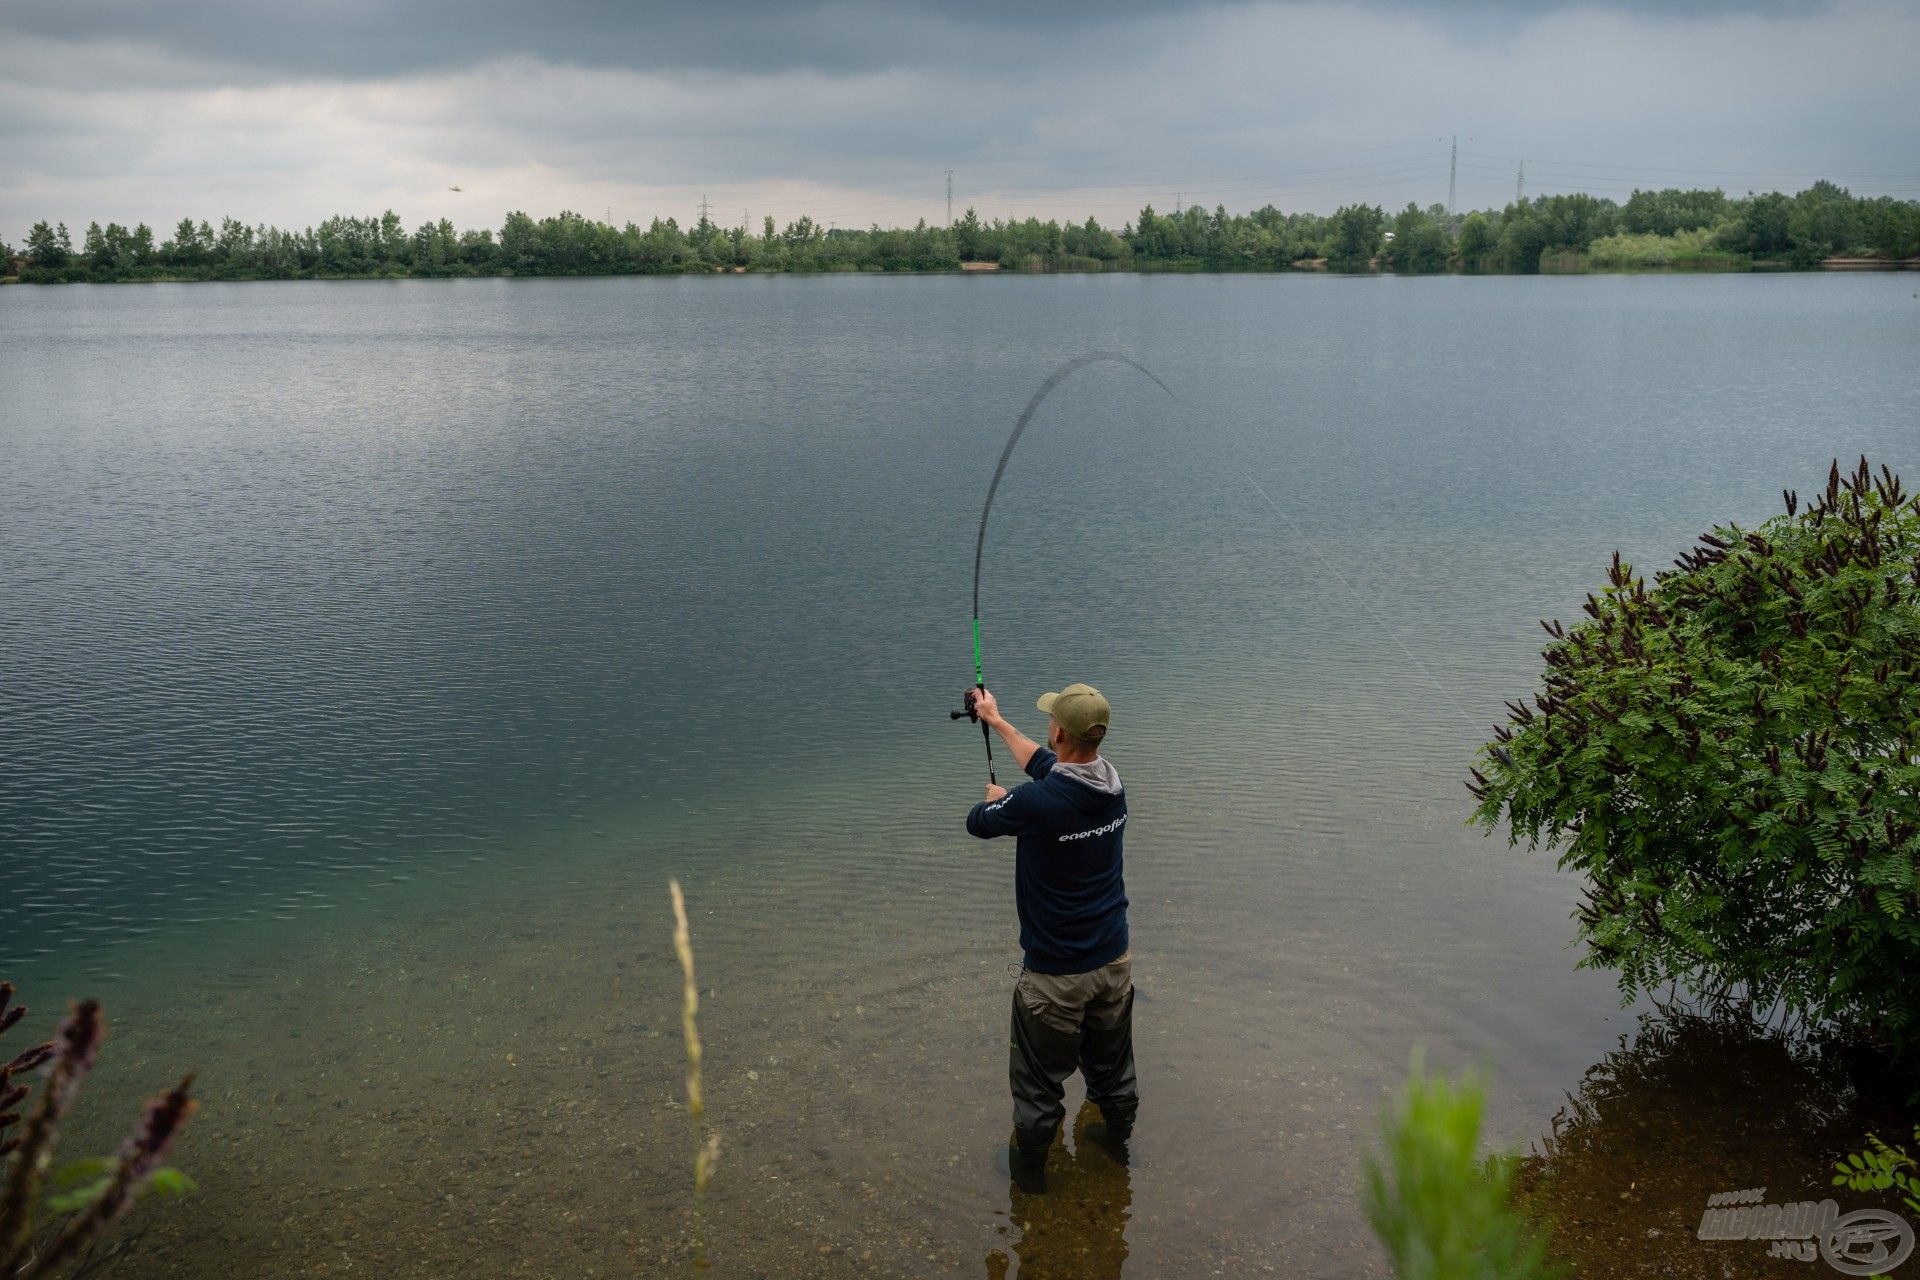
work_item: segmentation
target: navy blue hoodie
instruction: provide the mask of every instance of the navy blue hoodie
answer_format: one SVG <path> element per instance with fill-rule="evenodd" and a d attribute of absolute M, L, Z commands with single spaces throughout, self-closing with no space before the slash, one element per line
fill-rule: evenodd
<path fill-rule="evenodd" d="M 967 816 L 967 831 L 978 838 L 1016 835 L 1016 901 L 1026 968 L 1041 974 L 1076 974 L 1098 969 L 1126 954 L 1129 944 L 1121 845 L 1128 810 L 1117 772 L 1101 757 L 1088 764 L 1060 765 L 1054 753 L 1043 747 L 1035 751 L 1025 769 L 1033 781 L 1020 786 L 998 801 L 978 803 Z"/>

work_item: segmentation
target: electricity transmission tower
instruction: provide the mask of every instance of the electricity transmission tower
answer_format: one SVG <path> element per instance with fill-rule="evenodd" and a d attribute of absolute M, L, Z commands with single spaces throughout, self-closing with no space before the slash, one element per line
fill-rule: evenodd
<path fill-rule="evenodd" d="M 1447 210 L 1450 217 L 1455 213 L 1456 205 L 1456 187 L 1458 143 L 1457 135 L 1452 136 L 1449 172 L 1449 188 L 1447 204 Z"/>
<path fill-rule="evenodd" d="M 1515 202 L 1520 203 L 1524 198 L 1524 158 L 1519 163 L 1517 180 Z"/>
<path fill-rule="evenodd" d="M 701 224 L 707 224 L 711 221 L 709 215 L 710 207 L 707 197 L 703 194 L 702 200 L 699 207 Z"/>
<path fill-rule="evenodd" d="M 946 173 L 946 225 L 950 229 L 952 224 L 953 174 L 954 170 L 948 169 Z"/>

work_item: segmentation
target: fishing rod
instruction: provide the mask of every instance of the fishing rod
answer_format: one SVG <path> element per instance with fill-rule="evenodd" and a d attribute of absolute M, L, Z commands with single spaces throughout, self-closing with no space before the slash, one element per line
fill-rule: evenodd
<path fill-rule="evenodd" d="M 1157 375 L 1133 359 L 1115 352 L 1095 351 L 1076 356 L 1058 368 L 1045 380 L 1026 405 L 1000 455 L 991 480 L 978 525 L 972 589 L 972 643 L 976 685 L 965 692 L 964 707 L 949 713 L 951 722 L 964 718 L 979 724 L 985 747 L 990 783 L 997 786 L 989 728 L 977 713 L 977 696 L 985 691 L 980 622 L 980 588 L 985 538 L 993 502 L 1011 455 L 1037 409 L 1062 381 L 1081 368 L 1094 363 L 1110 361 L 1126 365 L 1149 378 L 1173 399 L 1175 394 Z"/>

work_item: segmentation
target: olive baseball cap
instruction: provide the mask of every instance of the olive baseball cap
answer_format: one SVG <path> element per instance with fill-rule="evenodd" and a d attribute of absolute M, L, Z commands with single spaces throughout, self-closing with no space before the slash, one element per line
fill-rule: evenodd
<path fill-rule="evenodd" d="M 1111 708 L 1107 698 L 1090 685 L 1074 682 L 1060 691 L 1043 694 L 1036 702 L 1037 709 L 1051 716 L 1067 734 L 1084 741 L 1097 742 L 1103 738 L 1110 724 Z"/>

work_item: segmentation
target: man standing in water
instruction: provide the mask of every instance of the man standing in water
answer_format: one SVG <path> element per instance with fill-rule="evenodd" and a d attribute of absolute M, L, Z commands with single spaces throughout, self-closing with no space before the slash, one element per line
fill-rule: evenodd
<path fill-rule="evenodd" d="M 1133 994 L 1121 850 L 1127 807 L 1118 772 L 1098 751 L 1110 724 L 1110 703 L 1096 688 L 1074 684 L 1038 699 L 1037 708 L 1051 717 L 1046 748 L 1025 737 L 1002 716 L 991 692 L 977 691 L 973 707 L 982 722 L 998 733 L 1031 780 L 1010 792 L 993 784 L 967 817 L 967 830 L 976 837 L 1016 836 L 1016 903 L 1025 963 L 1014 993 L 1009 1071 L 1014 1108 L 1013 1176 L 1026 1191 L 1045 1190 L 1045 1159 L 1064 1115 L 1064 1082 L 1078 1066 L 1085 1077 L 1088 1097 L 1102 1111 L 1107 1144 L 1122 1155 L 1139 1106 L 1131 1036 Z"/>

